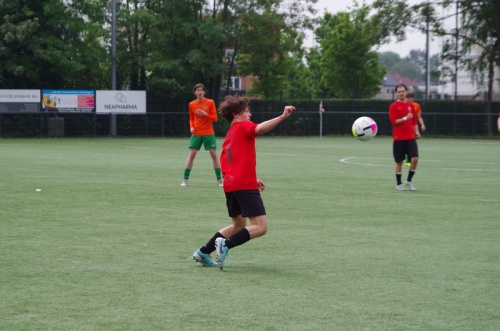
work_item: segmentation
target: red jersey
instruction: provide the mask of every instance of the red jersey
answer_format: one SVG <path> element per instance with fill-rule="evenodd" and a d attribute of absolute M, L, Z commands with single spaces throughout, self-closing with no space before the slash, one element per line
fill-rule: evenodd
<path fill-rule="evenodd" d="M 414 108 L 413 104 L 409 102 L 402 102 L 398 100 L 390 105 L 389 111 L 389 115 L 390 121 L 393 126 L 393 141 L 404 140 L 408 140 L 415 139 L 415 135 L 414 126 L 417 125 L 417 115 Z M 403 122 L 398 125 L 395 124 L 396 120 L 400 119 L 408 115 L 410 112 L 413 113 L 413 118 Z"/>
<path fill-rule="evenodd" d="M 222 145 L 222 150 L 220 158 L 221 169 L 223 176 L 224 184 L 223 186 L 224 192 L 229 192 L 243 190 L 258 190 L 256 167 L 256 152 L 255 143 L 257 135 L 255 132 L 256 124 L 248 120 L 246 121 L 233 123 L 229 129 Z"/>
<path fill-rule="evenodd" d="M 211 99 L 205 98 L 201 103 L 197 100 L 191 101 L 189 104 L 190 128 L 194 128 L 193 136 L 198 136 L 211 135 L 215 134 L 213 127 L 213 122 L 217 122 L 218 118 L 214 101 Z M 207 113 L 207 117 L 202 117 L 196 114 L 196 109 L 201 109 Z"/>

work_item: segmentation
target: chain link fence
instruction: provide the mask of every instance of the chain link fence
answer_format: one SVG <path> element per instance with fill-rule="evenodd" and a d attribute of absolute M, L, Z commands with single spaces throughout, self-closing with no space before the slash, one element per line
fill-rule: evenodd
<path fill-rule="evenodd" d="M 66 113 L 62 114 L 40 113 L 0 113 L 0 137 L 19 137 L 23 138 L 36 137 L 106 137 L 110 135 L 111 115 L 90 113 Z M 387 113 L 377 112 L 367 112 L 327 111 L 321 115 L 316 111 L 295 111 L 290 118 L 268 134 L 278 136 L 319 136 L 321 131 L 323 136 L 334 135 L 350 135 L 352 123 L 359 117 L 364 116 L 372 117 L 377 123 L 379 130 L 377 135 L 392 135 L 392 129 Z M 126 115 L 116 114 L 116 137 L 186 137 L 190 136 L 189 127 L 189 117 L 187 112 L 151 112 L 146 114 Z M 426 126 L 425 136 L 478 137 L 498 137 L 497 126 L 498 113 L 453 113 L 425 112 L 423 116 Z M 259 123 L 274 117 L 279 116 L 282 112 L 253 112 L 252 121 Z M 219 117 L 219 121 L 214 125 L 217 136 L 224 136 L 229 125 L 225 120 Z"/>

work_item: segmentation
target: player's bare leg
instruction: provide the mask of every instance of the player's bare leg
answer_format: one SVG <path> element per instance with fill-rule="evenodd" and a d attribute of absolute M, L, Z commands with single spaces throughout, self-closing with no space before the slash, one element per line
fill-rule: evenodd
<path fill-rule="evenodd" d="M 252 239 L 265 235 L 267 232 L 267 216 L 265 215 L 255 217 L 251 217 L 250 220 L 251 225 L 247 226 L 246 228 L 248 231 L 250 235 L 250 239 Z"/>
<path fill-rule="evenodd" d="M 186 168 L 191 169 L 192 169 L 194 162 L 194 160 L 197 154 L 197 150 L 195 149 L 190 149 L 190 151 L 188 157 L 186 161 Z"/>

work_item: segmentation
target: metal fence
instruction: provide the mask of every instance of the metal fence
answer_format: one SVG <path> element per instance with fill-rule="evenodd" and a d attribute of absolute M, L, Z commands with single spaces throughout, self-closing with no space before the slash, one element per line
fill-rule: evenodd
<path fill-rule="evenodd" d="M 62 114 L 44 113 L 5 113 L 0 113 L 0 137 L 101 137 L 110 135 L 111 115 L 90 113 L 66 113 Z M 268 134 L 279 136 L 319 136 L 321 131 L 323 136 L 332 135 L 350 135 L 352 123 L 360 116 L 370 116 L 378 123 L 379 135 L 391 135 L 392 129 L 387 113 L 375 112 L 324 112 L 321 121 L 319 112 L 298 111 Z M 129 115 L 116 114 L 116 135 L 124 137 L 185 137 L 190 135 L 189 128 L 189 120 L 187 112 L 153 112 L 145 114 Z M 450 113 L 426 112 L 423 116 L 427 129 L 425 134 L 431 136 L 447 136 L 476 137 L 499 136 L 495 126 L 499 114 L 472 113 Z M 251 120 L 258 123 L 280 115 L 282 112 L 254 112 Z M 229 125 L 224 119 L 220 118 L 214 126 L 217 136 L 224 136 Z"/>

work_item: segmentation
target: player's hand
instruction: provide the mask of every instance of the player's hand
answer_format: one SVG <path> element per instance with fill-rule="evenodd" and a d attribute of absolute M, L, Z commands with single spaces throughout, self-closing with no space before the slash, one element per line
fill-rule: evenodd
<path fill-rule="evenodd" d="M 414 117 L 412 112 L 409 112 L 407 116 L 406 114 L 407 119 L 412 119 Z"/>
<path fill-rule="evenodd" d="M 417 139 L 421 138 L 421 136 L 419 132 L 415 132 L 415 136 Z"/>
<path fill-rule="evenodd" d="M 424 132 L 425 132 L 426 128 L 425 125 L 421 125 L 421 131 Z"/>
<path fill-rule="evenodd" d="M 262 181 L 258 179 L 257 180 L 258 187 L 260 192 L 264 191 L 266 187 L 263 181 Z"/>
<path fill-rule="evenodd" d="M 194 127 L 191 127 L 190 130 L 191 134 L 194 134 Z"/>
<path fill-rule="evenodd" d="M 295 109 L 295 107 L 293 106 L 285 106 L 284 110 L 283 115 L 285 118 L 288 118 Z"/>
<path fill-rule="evenodd" d="M 197 109 L 196 112 L 198 116 L 205 117 L 208 115 L 207 112 L 206 112 L 201 109 Z"/>

